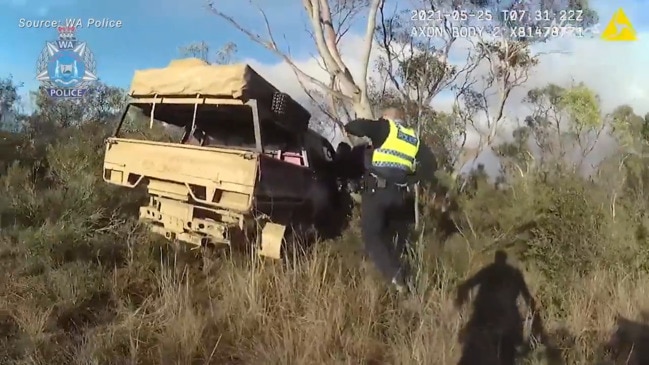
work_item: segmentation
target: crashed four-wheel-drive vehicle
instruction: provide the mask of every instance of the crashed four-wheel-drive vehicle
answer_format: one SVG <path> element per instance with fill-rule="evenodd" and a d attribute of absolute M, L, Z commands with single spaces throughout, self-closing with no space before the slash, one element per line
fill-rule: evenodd
<path fill-rule="evenodd" d="M 130 92 L 131 100 L 113 137 L 107 139 L 103 174 L 105 182 L 131 188 L 146 186 L 150 199 L 148 205 L 141 207 L 140 218 L 148 223 L 152 230 L 172 240 L 183 241 L 200 247 L 251 243 L 261 256 L 280 258 L 285 239 L 296 232 L 331 232 L 342 229 L 346 215 L 348 194 L 342 189 L 337 171 L 334 149 L 326 139 L 308 128 L 310 114 L 286 94 L 282 93 L 245 64 L 225 65 L 209 65 L 197 59 L 185 59 L 171 62 L 166 68 L 135 71 Z M 184 134 L 179 143 L 169 143 L 120 138 L 120 131 L 128 111 L 133 108 L 153 121 L 162 121 L 169 127 L 183 128 Z"/>

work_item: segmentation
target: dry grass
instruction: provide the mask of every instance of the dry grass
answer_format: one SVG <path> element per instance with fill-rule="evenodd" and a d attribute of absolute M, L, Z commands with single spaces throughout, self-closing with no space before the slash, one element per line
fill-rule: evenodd
<path fill-rule="evenodd" d="M 134 255 L 121 267 L 98 268 L 89 263 L 76 263 L 35 276 L 6 276 L 0 287 L 2 322 L 5 335 L 2 345 L 6 363 L 13 358 L 20 364 L 369 364 L 454 364 L 460 355 L 457 334 L 468 312 L 455 310 L 452 303 L 455 278 L 449 273 L 437 273 L 438 281 L 422 280 L 419 287 L 426 292 L 408 299 L 400 299 L 387 292 L 375 276 L 369 264 L 341 244 L 325 246 L 317 252 L 290 265 L 237 258 L 218 258 L 208 270 L 199 270 L 199 264 L 190 253 L 172 252 L 146 243 L 146 234 L 130 237 Z M 598 346 L 610 334 L 616 312 L 635 319 L 638 309 L 649 302 L 649 274 L 630 275 L 603 270 L 593 272 L 559 294 L 553 291 L 553 299 L 565 303 L 561 310 L 541 294 L 539 300 L 545 310 L 546 324 L 550 332 L 561 336 L 554 339 L 564 348 L 569 363 L 591 363 Z M 545 283 L 532 272 L 527 275 L 533 293 L 544 293 Z M 538 352 L 539 360 L 528 360 L 533 364 L 545 363 Z M 477 269 L 480 259 L 475 257 L 471 266 Z"/>
<path fill-rule="evenodd" d="M 490 260 L 496 242 L 513 241 L 526 243 L 525 261 L 515 264 L 522 269 L 542 309 L 547 328 L 569 364 L 593 364 L 599 357 L 600 345 L 610 337 L 617 313 L 636 320 L 649 303 L 649 276 L 646 269 L 649 225 L 631 195 L 613 218 L 606 210 L 605 190 L 571 177 L 549 182 L 529 178 L 514 193 L 486 191 L 466 201 L 461 210 L 470 221 L 461 223 L 462 235 L 455 235 L 441 251 L 432 236 L 425 236 L 426 255 L 422 255 L 418 285 L 421 293 L 407 300 L 390 294 L 361 254 L 356 225 L 339 241 L 322 243 L 316 251 L 286 264 L 237 256 L 216 258 L 206 265 L 191 252 L 176 250 L 147 233 L 133 221 L 141 195 L 105 185 L 97 172 L 102 159 L 102 131 L 91 125 L 75 130 L 64 130 L 59 140 L 41 148 L 18 141 L 21 163 L 0 173 L 0 365 L 185 364 L 395 364 L 455 364 L 461 351 L 456 337 L 469 312 L 453 308 L 455 285 Z M 539 347 L 523 363 L 542 364 L 548 363 Z"/>

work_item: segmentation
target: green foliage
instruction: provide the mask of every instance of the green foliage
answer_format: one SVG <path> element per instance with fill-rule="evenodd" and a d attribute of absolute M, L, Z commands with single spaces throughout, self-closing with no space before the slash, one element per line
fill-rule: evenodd
<path fill-rule="evenodd" d="M 3 156 L 0 160 L 0 175 L 4 173 L 9 166 L 15 161 L 19 160 L 28 161 L 33 163 L 33 160 L 30 160 L 30 150 L 31 144 L 27 136 L 20 134 L 8 132 L 0 131 L 0 156 Z"/>
<path fill-rule="evenodd" d="M 612 133 L 616 138 L 619 144 L 623 147 L 634 149 L 636 147 L 635 142 L 642 141 L 643 138 L 639 140 L 637 136 L 642 134 L 642 132 L 644 125 L 644 119 L 640 116 L 636 115 L 631 107 L 627 105 L 623 105 L 616 108 L 608 117 L 610 119 L 612 127 Z"/>
<path fill-rule="evenodd" d="M 229 42 L 224 45 L 219 49 L 213 53 L 209 44 L 204 41 L 199 42 L 195 42 L 179 48 L 180 55 L 183 57 L 190 57 L 197 58 L 212 64 L 228 64 L 234 62 L 237 52 L 237 47 L 235 43 Z"/>
<path fill-rule="evenodd" d="M 538 64 L 538 59 L 527 46 L 525 42 L 512 42 L 505 45 L 497 41 L 481 41 L 476 46 L 478 54 L 493 62 L 495 57 L 496 62 L 498 68 L 495 76 L 499 78 L 508 78 L 508 74 L 517 69 L 527 69 Z"/>
<path fill-rule="evenodd" d="M 103 182 L 101 174 L 105 138 L 113 131 L 115 125 L 109 122 L 117 116 L 125 100 L 125 92 L 116 88 L 101 85 L 93 93 L 82 100 L 56 100 L 47 98 L 42 90 L 34 94 L 37 108 L 34 114 L 25 119 L 26 127 L 23 133 L 3 133 L 0 137 L 0 241 L 12 242 L 26 251 L 29 272 L 54 269 L 71 262 L 114 262 L 117 258 L 114 254 L 123 247 L 118 241 L 133 225 L 133 214 L 144 196 L 141 191 L 122 191 Z"/>
<path fill-rule="evenodd" d="M 582 276 L 594 268 L 596 264 L 602 264 L 608 239 L 604 221 L 607 217 L 598 201 L 592 198 L 593 190 L 587 188 L 574 177 L 567 177 L 560 180 L 561 184 L 557 184 L 551 190 L 546 186 L 540 186 L 536 192 L 537 199 L 534 211 L 535 216 L 534 227 L 530 230 L 531 238 L 523 254 L 533 260 L 541 267 L 542 271 L 554 281 L 558 280 L 565 276 L 565 272 L 572 272 Z"/>
<path fill-rule="evenodd" d="M 571 123 L 579 130 L 588 129 L 593 129 L 599 127 L 602 123 L 600 105 L 597 95 L 585 85 L 581 84 L 563 91 L 559 103 L 560 107 L 566 111 L 570 118 Z"/>
<path fill-rule="evenodd" d="M 645 241 L 637 241 L 634 235 L 641 224 L 633 220 L 633 212 L 618 208 L 616 221 L 612 216 L 607 203 L 608 196 L 603 186 L 586 182 L 576 174 L 566 172 L 552 175 L 529 175 L 512 182 L 511 188 L 503 190 L 494 190 L 493 186 L 482 184 L 473 196 L 462 201 L 462 208 L 466 213 L 466 217 L 460 220 L 465 232 L 476 232 L 482 236 L 480 243 L 474 248 L 480 251 L 505 248 L 516 252 L 521 259 L 541 272 L 555 286 L 565 285 L 565 281 L 585 275 L 599 268 L 612 268 L 622 265 L 629 267 L 639 267 L 647 256 L 647 247 Z"/>
<path fill-rule="evenodd" d="M 501 167 L 503 177 L 508 177 L 519 174 L 523 171 L 523 173 L 529 169 L 529 165 L 532 161 L 532 154 L 529 147 L 530 133 L 531 135 L 530 128 L 526 127 L 519 127 L 512 132 L 513 140 L 510 142 L 504 142 L 495 147 L 496 154 L 500 157 Z"/>
<path fill-rule="evenodd" d="M 23 84 L 14 82 L 13 78 L 10 76 L 0 80 L 0 131 L 5 131 L 16 132 L 20 130 L 20 118 L 18 104 L 21 100 L 18 90 L 23 86 Z"/>
<path fill-rule="evenodd" d="M 608 171 L 618 176 L 619 181 L 615 188 L 617 190 L 622 190 L 631 205 L 642 217 L 646 214 L 649 207 L 649 197 L 645 191 L 649 184 L 649 140 L 647 139 L 649 127 L 649 118 L 637 115 L 631 107 L 623 104 L 610 113 L 607 117 L 612 127 L 612 134 L 616 139 L 620 147 L 620 152 L 608 161 Z"/>
<path fill-rule="evenodd" d="M 563 128 L 571 133 L 578 134 L 584 131 L 595 130 L 601 127 L 603 123 L 599 98 L 594 92 L 583 84 L 579 84 L 568 88 L 564 88 L 554 84 L 550 84 L 544 87 L 530 90 L 525 100 L 533 109 L 533 113 L 528 119 L 528 125 L 533 128 L 554 128 L 556 133 L 561 133 L 559 128 Z"/>
<path fill-rule="evenodd" d="M 399 65 L 398 69 L 400 74 L 399 76 L 403 79 L 408 87 L 414 90 L 425 88 L 430 88 L 429 92 L 433 92 L 437 84 L 456 75 L 457 71 L 457 67 L 442 61 L 438 55 L 434 53 L 422 52 L 424 53 L 414 54 L 406 59 L 398 61 Z"/>
<path fill-rule="evenodd" d="M 545 168 L 554 169 L 555 164 L 563 164 L 569 160 L 576 167 L 580 167 L 586 157 L 591 153 L 598 143 L 607 126 L 611 125 L 610 121 L 602 115 L 599 97 L 582 83 L 568 87 L 562 87 L 554 84 L 550 84 L 544 87 L 529 90 L 524 102 L 530 107 L 532 112 L 525 119 L 525 123 L 531 134 L 531 139 L 540 149 L 541 161 L 546 164 Z M 618 128 L 618 136 L 628 135 L 624 128 Z M 574 161 L 576 155 L 580 156 Z"/>
<path fill-rule="evenodd" d="M 64 128 L 81 124 L 86 122 L 101 123 L 113 122 L 125 106 L 127 98 L 125 91 L 119 88 L 105 85 L 100 83 L 81 99 L 58 99 L 49 97 L 44 87 L 30 93 L 36 108 L 35 113 L 31 116 L 30 125 L 32 133 L 50 133 L 59 128 Z"/>
<path fill-rule="evenodd" d="M 18 84 L 14 82 L 12 76 L 0 79 L 0 111 L 6 111 L 11 110 L 15 103 L 20 100 L 20 96 L 18 94 L 18 89 L 24 85 Z"/>

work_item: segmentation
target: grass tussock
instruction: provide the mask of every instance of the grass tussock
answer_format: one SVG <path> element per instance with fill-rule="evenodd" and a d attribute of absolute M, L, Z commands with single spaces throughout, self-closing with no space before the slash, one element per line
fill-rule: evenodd
<path fill-rule="evenodd" d="M 567 364 L 592 364 L 604 357 L 601 350 L 614 328 L 616 315 L 638 320 L 649 303 L 647 221 L 634 194 L 634 199 L 620 199 L 614 215 L 606 188 L 567 173 L 541 177 L 532 175 L 513 183 L 507 190 L 479 189 L 472 196 L 462 198 L 456 220 L 461 231 L 442 245 L 433 231 L 426 232 L 417 256 L 419 294 L 401 299 L 388 292 L 362 254 L 357 229 L 351 228 L 339 241 L 322 243 L 312 252 L 287 264 L 237 256 L 205 260 L 197 253 L 172 246 L 151 235 L 133 219 L 143 193 L 112 187 L 101 181 L 100 170 L 106 128 L 97 124 L 62 130 L 55 136 L 42 141 L 11 134 L 0 140 L 0 151 L 22 151 L 0 155 L 0 328 L 0 364 L 417 364 L 456 364 L 462 350 L 457 338 L 470 309 L 457 310 L 453 304 L 457 283 L 490 261 L 495 249 L 506 249 L 523 272 L 539 304 L 546 328 Z M 523 363 L 547 364 L 542 346 L 533 349 Z"/>

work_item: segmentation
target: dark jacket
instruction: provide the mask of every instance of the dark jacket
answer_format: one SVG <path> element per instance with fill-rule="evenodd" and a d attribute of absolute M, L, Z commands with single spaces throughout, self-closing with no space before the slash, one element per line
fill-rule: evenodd
<path fill-rule="evenodd" d="M 351 121 L 345 125 L 345 131 L 350 134 L 359 137 L 366 137 L 370 139 L 374 148 L 378 148 L 384 143 L 388 136 L 390 131 L 389 121 L 382 118 L 377 120 L 357 119 Z M 438 167 L 436 159 L 430 148 L 421 142 L 416 156 L 417 166 L 415 173 L 405 176 L 407 182 L 412 183 L 420 181 L 425 182 L 434 182 L 436 179 L 434 174 Z M 393 177 L 398 183 L 405 177 L 394 175 Z M 390 176 L 386 176 L 385 179 L 390 179 Z"/>

